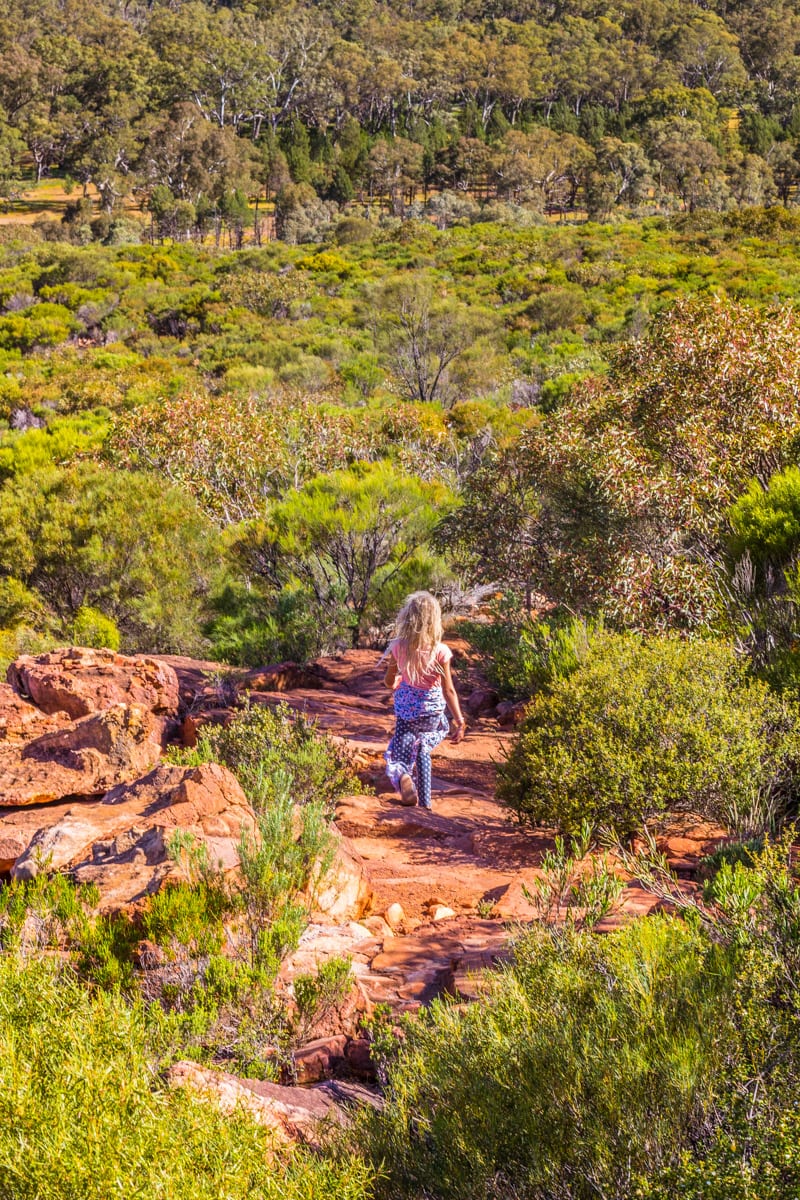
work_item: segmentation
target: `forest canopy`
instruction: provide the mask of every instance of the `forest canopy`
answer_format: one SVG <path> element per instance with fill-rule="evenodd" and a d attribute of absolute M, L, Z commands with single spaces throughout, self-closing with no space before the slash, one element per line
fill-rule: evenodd
<path fill-rule="evenodd" d="M 308 240 L 349 204 L 378 201 L 397 216 L 427 202 L 445 223 L 462 204 L 507 203 L 534 213 L 693 210 L 790 201 L 798 180 L 800 11 L 783 0 L 702 6 L 679 0 L 655 4 L 621 0 L 611 8 L 588 0 L 507 0 L 444 0 L 278 4 L 257 0 L 228 4 L 107 0 L 30 3 L 2 0 L 0 21 L 0 187 L 13 198 L 32 169 L 38 180 L 57 170 L 82 187 L 92 187 L 108 217 L 134 195 L 161 231 L 180 237 L 219 221 L 240 225 L 248 216 L 247 197 L 275 201 L 276 232 L 293 240 Z M 72 216 L 79 228 L 89 215 L 76 199 Z"/>

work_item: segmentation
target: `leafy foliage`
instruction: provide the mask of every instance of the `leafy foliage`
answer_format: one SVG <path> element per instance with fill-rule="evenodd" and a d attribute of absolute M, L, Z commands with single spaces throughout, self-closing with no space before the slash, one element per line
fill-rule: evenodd
<path fill-rule="evenodd" d="M 252 703 L 241 709 L 226 726 L 205 725 L 201 728 L 195 749 L 172 752 L 172 759 L 192 766 L 204 762 L 222 762 L 236 774 L 253 804 L 260 809 L 267 809 L 276 797 L 275 787 L 281 794 L 287 786 L 294 803 L 304 805 L 318 799 L 328 806 L 340 795 L 360 791 L 361 786 L 355 774 L 347 749 L 335 742 L 311 720 L 283 704 L 275 708 Z"/>
<path fill-rule="evenodd" d="M 474 622 L 461 622 L 458 628 L 484 656 L 487 673 L 492 683 L 508 696 L 525 699 L 567 677 L 589 655 L 591 639 L 596 631 L 595 624 L 557 612 L 545 619 L 533 617 L 524 605 L 520 596 L 512 592 L 501 599 L 494 607 L 491 621 L 485 624 Z"/>
<path fill-rule="evenodd" d="M 463 1010 L 436 1001 L 427 1019 L 405 1027 L 405 1041 L 391 1070 L 386 1110 L 362 1123 L 372 1160 L 386 1164 L 386 1196 L 486 1197 L 499 1187 L 513 1195 L 554 1196 L 568 1188 L 572 1196 L 624 1195 L 632 1181 L 669 1163 L 692 1128 L 699 1127 L 715 1093 L 715 1072 L 721 1068 L 732 1019 L 726 1013 L 731 973 L 720 950 L 680 922 L 654 919 L 601 939 L 575 933 L 555 936 L 536 928 L 515 943 L 515 965 L 487 979 L 484 1000 Z"/>
<path fill-rule="evenodd" d="M 607 632 L 594 635 L 588 656 L 569 676 L 556 680 L 528 706 L 519 737 L 501 771 L 498 794 L 525 820 L 575 831 L 583 820 L 613 828 L 620 836 L 632 833 L 668 810 L 690 810 L 722 822 L 744 825 L 766 796 L 774 799 L 773 813 L 794 798 L 798 751 L 798 715 L 794 707 L 775 698 L 764 683 L 748 680 L 744 666 L 726 645 L 710 641 L 684 642 L 673 637 L 649 638 Z"/>
<path fill-rule="evenodd" d="M 388 1171 L 382 1194 L 486 1197 L 499 1192 L 536 1197 L 597 1195 L 640 1195 L 652 1200 L 678 1195 L 717 1200 L 729 1197 L 780 1200 L 791 1194 L 797 1170 L 795 1093 L 800 1062 L 797 1032 L 799 891 L 790 830 L 782 840 L 722 862 L 702 901 L 684 897 L 685 917 L 651 916 L 603 937 L 539 926 L 517 940 L 515 964 L 485 979 L 482 1000 L 466 1008 L 436 1004 L 426 1021 L 410 1024 L 402 1041 L 383 1046 L 391 1078 L 385 1112 L 366 1116 L 357 1135 Z"/>
<path fill-rule="evenodd" d="M 89 463 L 66 469 L 44 469 L 14 478 L 0 493 L 0 574 L 23 583 L 46 609 L 54 625 L 69 628 L 74 622 L 85 623 L 87 608 L 96 609 L 120 631 L 122 645 L 128 650 L 189 649 L 195 644 L 203 592 L 210 573 L 212 548 L 204 520 L 178 491 L 167 489 L 153 476 L 111 472 Z M 113 639 L 112 626 L 106 626 L 105 637 Z"/>
<path fill-rule="evenodd" d="M 797 316 L 791 308 L 759 315 L 732 303 L 693 301 L 679 304 L 670 314 L 655 321 L 646 338 L 630 344 L 617 355 L 607 378 L 577 385 L 569 401 L 492 462 L 468 484 L 466 503 L 454 516 L 444 538 L 482 577 L 514 579 L 576 609 L 604 611 L 616 621 L 636 628 L 693 627 L 713 621 L 718 605 L 709 559 L 722 553 L 727 510 L 765 463 L 784 464 L 793 453 L 798 417 Z"/>
<path fill-rule="evenodd" d="M 357 645 L 362 626 L 383 591 L 402 570 L 407 587 L 419 554 L 449 498 L 447 489 L 398 472 L 388 463 L 355 466 L 350 471 L 318 476 L 272 507 L 266 520 L 245 532 L 240 551 L 254 569 L 277 587 L 295 582 L 302 584 L 319 619 L 334 628 L 351 626 L 353 643 Z"/>
<path fill-rule="evenodd" d="M 326 874 L 331 862 L 333 841 L 325 820 L 324 802 L 320 799 L 312 800 L 301 806 L 298 831 L 289 776 L 279 775 L 272 779 L 273 796 L 269 805 L 257 813 L 257 829 L 252 833 L 243 832 L 239 848 L 242 880 L 236 899 L 244 914 L 249 935 L 251 964 L 273 976 L 285 954 L 297 947 L 308 916 L 308 888 L 316 871 Z"/>
<path fill-rule="evenodd" d="M 12 953 L 0 957 L 0 1038 L 6 1049 L 2 1069 L 3 1138 L 0 1144 L 0 1170 L 9 1188 L 23 1200 L 50 1195 L 99 1200 L 118 1190 L 160 1197 L 190 1194 L 197 1197 L 301 1197 L 312 1191 L 349 1200 L 367 1195 L 366 1171 L 353 1159 L 340 1165 L 298 1154 L 284 1161 L 276 1159 L 270 1136 L 242 1114 L 222 1115 L 213 1105 L 178 1090 L 171 1090 L 152 1069 L 148 1018 L 140 1005 L 130 1005 L 117 993 L 86 991 L 75 977 L 47 959 L 22 960 Z"/>

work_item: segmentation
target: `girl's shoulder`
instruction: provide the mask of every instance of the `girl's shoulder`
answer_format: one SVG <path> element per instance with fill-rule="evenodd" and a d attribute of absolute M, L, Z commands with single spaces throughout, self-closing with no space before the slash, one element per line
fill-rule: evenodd
<path fill-rule="evenodd" d="M 435 659 L 443 664 L 449 663 L 453 657 L 453 653 L 450 647 L 445 642 L 441 641 L 436 644 L 434 655 Z"/>

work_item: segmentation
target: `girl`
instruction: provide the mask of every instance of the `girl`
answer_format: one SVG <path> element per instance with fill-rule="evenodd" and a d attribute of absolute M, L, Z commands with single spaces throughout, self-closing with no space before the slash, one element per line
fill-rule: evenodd
<path fill-rule="evenodd" d="M 446 736 L 449 728 L 444 709 L 449 706 L 454 718 L 453 743 L 459 743 L 464 736 L 465 724 L 451 675 L 450 662 L 453 653 L 442 641 L 442 619 L 439 602 L 428 592 L 422 591 L 411 594 L 397 617 L 395 637 L 385 653 L 390 659 L 385 678 L 386 685 L 394 690 L 395 732 L 385 753 L 387 775 L 405 803 L 431 809 L 431 752 Z M 416 786 L 412 776 L 416 770 Z"/>

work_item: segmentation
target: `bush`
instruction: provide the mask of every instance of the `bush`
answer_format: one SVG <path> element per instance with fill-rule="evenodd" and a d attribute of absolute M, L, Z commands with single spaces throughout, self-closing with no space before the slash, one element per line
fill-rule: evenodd
<path fill-rule="evenodd" d="M 192 1196 L 193 1200 L 295 1200 L 315 1194 L 337 1200 L 360 1200 L 368 1194 L 366 1169 L 353 1159 L 334 1163 L 299 1152 L 286 1160 L 276 1158 L 272 1136 L 241 1113 L 223 1115 L 214 1104 L 168 1088 L 150 1060 L 148 1019 L 141 1005 L 128 1006 L 119 994 L 87 993 L 72 974 L 60 971 L 52 961 L 24 961 L 8 954 L 0 959 L 0 1118 L 0 1176 L 4 1193 L 20 1200 L 105 1200 L 112 1195 L 149 1197 L 158 1200 Z"/>
<path fill-rule="evenodd" d="M 119 650 L 121 642 L 120 633 L 114 621 L 94 608 L 85 605 L 78 609 L 69 630 L 72 642 L 76 645 L 91 647 L 108 648 L 115 651 Z"/>
<path fill-rule="evenodd" d="M 283 704 L 274 709 L 261 705 L 251 705 L 239 710 L 227 726 L 206 726 L 202 728 L 195 749 L 173 753 L 173 759 L 193 765 L 205 762 L 222 762 L 236 774 L 254 806 L 261 810 L 268 808 L 280 789 L 279 778 L 287 778 L 293 802 L 302 805 L 317 800 L 329 805 L 340 795 L 361 791 L 361 786 L 354 772 L 348 751 L 334 741 L 311 720 Z"/>
<path fill-rule="evenodd" d="M 213 532 L 189 497 L 150 474 L 107 470 L 91 463 L 80 463 L 71 468 L 35 470 L 8 481 L 0 492 L 0 577 L 13 577 L 35 592 L 50 612 L 52 623 L 69 627 L 87 607 L 98 611 L 118 628 L 125 651 L 178 651 L 196 648 L 201 607 L 207 582 L 215 563 Z"/>
<path fill-rule="evenodd" d="M 684 918 L 658 914 L 602 938 L 541 925 L 517 940 L 514 964 L 485 979 L 480 1000 L 466 1009 L 437 1002 L 426 1019 L 407 1025 L 404 1040 L 392 1040 L 376 1027 L 377 1043 L 390 1069 L 386 1109 L 362 1118 L 356 1140 L 387 1171 L 379 1195 L 468 1200 L 512 1197 L 539 1200 L 640 1197 L 644 1200 L 790 1200 L 800 1181 L 798 1086 L 800 1079 L 800 886 L 793 851 L 796 829 L 780 839 L 721 864 L 703 902 L 690 902 Z"/>
<path fill-rule="evenodd" d="M 81 330 L 81 325 L 71 312 L 64 305 L 44 302 L 32 306 L 23 312 L 0 316 L 0 349 L 17 348 L 28 352 L 36 346 L 53 346 L 65 341 L 72 335 Z"/>
<path fill-rule="evenodd" d="M 309 905 L 308 890 L 314 875 L 325 876 L 330 866 L 333 840 L 325 819 L 324 806 L 321 800 L 311 800 L 302 806 L 298 822 L 290 788 L 290 776 L 276 773 L 271 782 L 271 804 L 256 814 L 257 830 L 251 835 L 243 831 L 239 847 L 241 882 L 236 887 L 236 900 L 244 914 L 249 940 L 250 964 L 272 978 L 286 954 L 296 949 L 307 921 Z"/>
<path fill-rule="evenodd" d="M 601 939 L 574 933 L 553 936 L 539 928 L 517 941 L 515 965 L 487 979 L 484 1000 L 463 1009 L 435 1001 L 428 1018 L 411 1024 L 392 1068 L 385 1112 L 363 1119 L 356 1138 L 387 1171 L 378 1194 L 389 1198 L 428 1196 L 441 1200 L 515 1196 L 537 1198 L 628 1197 L 638 1176 L 672 1160 L 711 1105 L 731 1017 L 726 1010 L 730 978 L 724 951 L 681 922 L 654 917 Z"/>
<path fill-rule="evenodd" d="M 368 610 L 380 603 L 381 594 L 401 570 L 412 573 L 417 562 L 424 573 L 427 544 L 438 518 L 452 504 L 452 493 L 441 483 L 428 483 L 395 468 L 389 461 L 366 463 L 315 477 L 271 507 L 266 520 L 252 523 L 244 529 L 238 548 L 244 564 L 274 587 L 302 585 L 319 623 L 334 632 L 344 623 L 350 625 L 352 645 L 357 645 Z"/>
<path fill-rule="evenodd" d="M 493 613 L 493 620 L 488 624 L 465 622 L 458 627 L 485 658 L 485 669 L 490 680 L 504 695 L 517 699 L 527 699 L 557 680 L 565 678 L 588 656 L 591 639 L 598 625 L 561 613 L 542 620 L 532 617 L 522 607 L 518 597 L 511 595 L 502 600 Z"/>
<path fill-rule="evenodd" d="M 530 705 L 517 740 L 500 773 L 498 793 L 524 821 L 556 825 L 567 832 L 576 830 L 584 818 L 627 836 L 668 810 L 691 810 L 733 825 L 740 832 L 760 832 L 747 827 L 762 809 L 772 813 L 793 797 L 800 730 L 796 706 L 777 699 L 763 682 L 748 680 L 745 668 L 726 644 L 710 641 L 688 642 L 666 636 L 645 639 L 633 634 L 598 633 L 592 640 L 589 656 L 568 677 L 559 679 Z"/>
<path fill-rule="evenodd" d="M 286 586 L 276 593 L 259 587 L 257 581 L 227 581 L 211 601 L 216 615 L 204 629 L 212 644 L 212 657 L 234 666 L 255 667 L 287 660 L 305 662 L 332 648 L 331 631 L 315 619 L 307 593 L 300 587 Z"/>
<path fill-rule="evenodd" d="M 146 937 L 162 947 L 169 949 L 175 944 L 189 949 L 198 955 L 213 955 L 221 949 L 225 939 L 222 917 L 230 906 L 222 888 L 216 888 L 206 881 L 200 880 L 192 886 L 181 883 L 165 887 L 150 898 L 142 913 L 142 927 Z"/>
<path fill-rule="evenodd" d="M 797 830 L 791 830 L 778 842 L 729 856 L 706 887 L 706 902 L 715 912 L 712 936 L 732 948 L 736 970 L 730 1008 L 736 1013 L 737 1043 L 728 1047 L 726 1075 L 720 1080 L 716 1119 L 691 1146 L 686 1146 L 678 1161 L 651 1178 L 639 1193 L 648 1200 L 665 1200 L 679 1196 L 688 1200 L 787 1200 L 796 1195 L 800 1179 L 798 1084 L 800 1080 L 800 1043 L 797 1038 L 800 1003 L 800 892 L 792 845 Z"/>
<path fill-rule="evenodd" d="M 746 491 L 729 510 L 728 517 L 733 531 L 730 541 L 731 552 L 738 557 L 747 552 L 760 567 L 770 564 L 778 568 L 785 566 L 800 544 L 800 468 L 790 467 L 771 477 L 766 489 L 754 479 Z"/>

